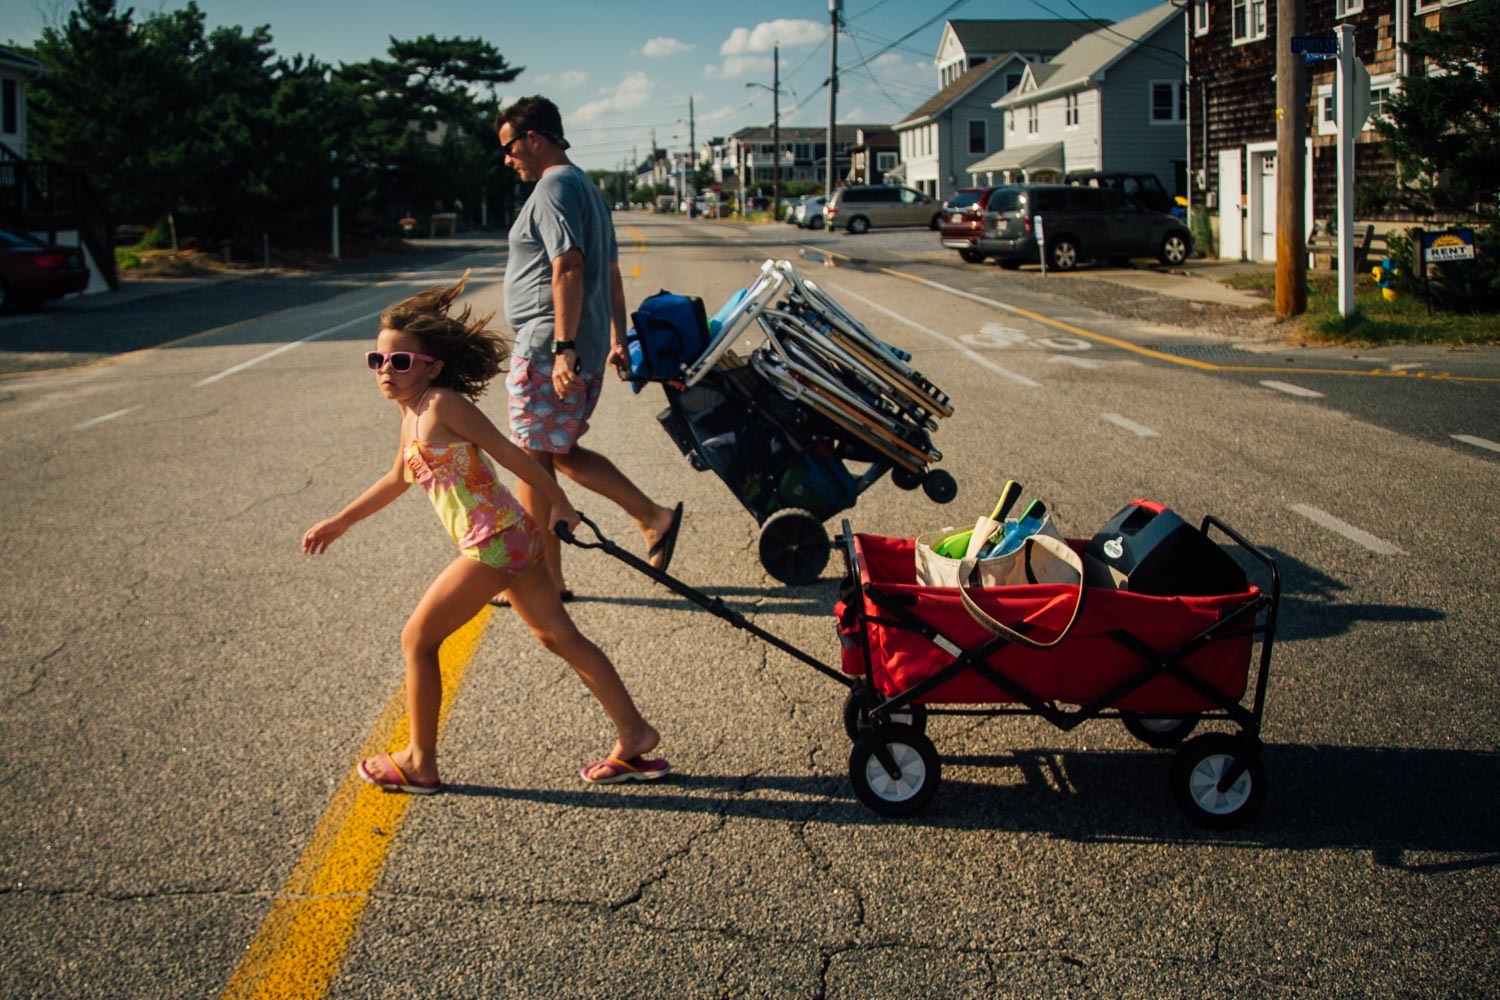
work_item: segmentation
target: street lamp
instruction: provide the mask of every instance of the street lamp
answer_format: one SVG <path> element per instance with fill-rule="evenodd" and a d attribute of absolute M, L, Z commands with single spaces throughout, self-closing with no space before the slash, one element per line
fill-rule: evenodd
<path fill-rule="evenodd" d="M 773 85 L 769 86 L 759 82 L 745 82 L 745 88 L 758 87 L 771 91 L 773 98 L 773 187 L 772 212 L 773 218 L 779 218 L 780 210 L 780 171 L 781 153 L 779 139 L 779 46 L 773 46 Z"/>

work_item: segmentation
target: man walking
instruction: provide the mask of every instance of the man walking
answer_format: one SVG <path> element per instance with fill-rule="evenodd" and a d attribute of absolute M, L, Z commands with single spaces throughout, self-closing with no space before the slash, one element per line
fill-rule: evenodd
<path fill-rule="evenodd" d="M 616 240 L 607 204 L 586 174 L 568 159 L 560 114 L 552 101 L 536 95 L 519 100 L 499 114 L 496 124 L 505 162 L 535 186 L 509 233 L 509 253 L 504 288 L 506 319 L 516 333 L 507 385 L 512 440 L 555 476 L 557 472 L 620 505 L 643 532 L 652 565 L 664 570 L 670 564 L 682 518 L 682 503 L 668 509 L 649 498 L 606 457 L 578 443 L 597 404 L 607 363 L 619 367 L 629 364 L 625 349 L 626 311 Z M 539 492 L 520 482 L 517 497 L 540 525 L 551 525 L 548 503 Z M 564 601 L 572 596 L 562 573 L 559 539 L 546 530 L 546 560 Z"/>

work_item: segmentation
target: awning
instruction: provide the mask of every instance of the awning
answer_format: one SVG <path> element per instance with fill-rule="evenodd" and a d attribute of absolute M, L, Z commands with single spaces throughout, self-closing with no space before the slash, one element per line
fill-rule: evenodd
<path fill-rule="evenodd" d="M 972 174 L 996 173 L 1019 170 L 1024 171 L 1053 170 L 1061 172 L 1064 166 L 1063 143 L 1059 142 L 1036 147 L 1002 150 L 969 166 L 966 171 Z"/>

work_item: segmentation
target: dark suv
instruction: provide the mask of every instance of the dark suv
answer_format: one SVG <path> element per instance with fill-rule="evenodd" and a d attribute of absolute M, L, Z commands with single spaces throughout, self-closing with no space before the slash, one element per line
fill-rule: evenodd
<path fill-rule="evenodd" d="M 1036 219 L 1041 217 L 1048 267 L 1060 271 L 1071 271 L 1079 262 L 1087 259 L 1126 260 L 1133 257 L 1153 256 L 1168 265 L 1182 264 L 1193 254 L 1193 236 L 1177 217 L 1149 211 L 1123 192 L 1091 187 L 1056 185 L 1006 185 L 990 190 L 983 215 L 983 230 L 972 249 L 997 259 L 1002 267 L 1013 269 L 1025 263 L 1040 263 Z"/>
<path fill-rule="evenodd" d="M 1064 183 L 1103 188 L 1121 191 L 1133 197 L 1149 210 L 1161 213 L 1171 214 L 1175 203 L 1155 174 L 1100 171 L 1088 171 L 1068 174 Z"/>

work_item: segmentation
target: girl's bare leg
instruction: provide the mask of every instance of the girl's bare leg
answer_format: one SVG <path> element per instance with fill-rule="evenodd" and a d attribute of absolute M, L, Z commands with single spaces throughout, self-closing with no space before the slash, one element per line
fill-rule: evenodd
<path fill-rule="evenodd" d="M 610 755 L 627 761 L 649 752 L 658 745 L 661 736 L 641 715 L 609 658 L 590 640 L 580 632 L 564 608 L 545 568 L 539 565 L 510 581 L 508 595 L 513 606 L 546 649 L 563 658 L 575 670 L 616 727 L 618 739 Z"/>
<path fill-rule="evenodd" d="M 424 782 L 438 778 L 437 736 L 442 694 L 439 653 L 442 642 L 484 608 L 488 599 L 507 582 L 507 575 L 468 558 L 459 556 L 434 579 L 403 628 L 402 644 L 406 665 L 406 695 L 410 732 L 408 747 L 390 756 L 411 781 Z"/>

